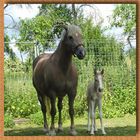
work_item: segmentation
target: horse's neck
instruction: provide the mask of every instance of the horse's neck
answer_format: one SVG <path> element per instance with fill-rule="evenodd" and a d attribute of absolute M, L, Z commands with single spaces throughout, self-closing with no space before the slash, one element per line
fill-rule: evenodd
<path fill-rule="evenodd" d="M 72 54 L 71 54 L 67 52 L 66 51 L 64 48 L 66 46 L 62 46 L 62 44 L 59 44 L 58 48 L 57 48 L 56 52 L 58 59 L 59 66 L 61 67 L 64 72 L 68 72 L 66 71 L 71 67 L 72 63 Z"/>

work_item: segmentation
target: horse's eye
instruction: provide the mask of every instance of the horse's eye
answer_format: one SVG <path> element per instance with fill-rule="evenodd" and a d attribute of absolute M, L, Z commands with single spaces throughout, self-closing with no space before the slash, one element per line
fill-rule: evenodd
<path fill-rule="evenodd" d="M 69 36 L 69 39 L 72 40 L 74 38 L 71 36 Z"/>

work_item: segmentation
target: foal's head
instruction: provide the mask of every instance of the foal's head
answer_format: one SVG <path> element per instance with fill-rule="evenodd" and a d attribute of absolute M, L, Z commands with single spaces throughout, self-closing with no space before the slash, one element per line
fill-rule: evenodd
<path fill-rule="evenodd" d="M 63 30 L 61 38 L 61 40 L 64 46 L 68 53 L 74 54 L 73 55 L 78 57 L 79 59 L 83 59 L 85 55 L 85 50 L 83 46 L 82 35 L 81 29 L 78 26 L 74 25 L 63 25 L 63 26 L 65 30 Z"/>
<path fill-rule="evenodd" d="M 94 81 L 95 79 L 94 85 L 95 83 L 95 88 L 97 91 L 98 92 L 102 92 L 103 90 L 103 78 L 104 70 L 102 69 L 101 71 L 97 71 L 95 68 L 94 73 L 95 78 Z"/>

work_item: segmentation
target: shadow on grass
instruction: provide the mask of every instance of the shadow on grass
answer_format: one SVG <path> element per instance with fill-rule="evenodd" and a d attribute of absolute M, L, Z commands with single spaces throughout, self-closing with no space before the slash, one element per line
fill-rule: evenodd
<path fill-rule="evenodd" d="M 18 129 L 8 130 L 4 132 L 5 136 L 45 136 L 45 132 L 43 131 L 42 127 L 37 127 L 31 128 L 33 127 L 29 127 L 25 128 Z M 105 128 L 107 134 L 105 135 L 108 136 L 132 136 L 136 135 L 136 127 L 134 126 L 127 126 L 123 127 L 111 127 Z M 89 135 L 86 131 L 86 125 L 76 125 L 77 130 L 78 134 L 78 136 L 89 136 Z M 69 127 L 64 127 L 64 131 L 60 133 L 57 133 L 57 136 L 69 136 Z M 95 135 L 96 136 L 102 136 L 101 130 L 99 128 L 98 131 Z"/>

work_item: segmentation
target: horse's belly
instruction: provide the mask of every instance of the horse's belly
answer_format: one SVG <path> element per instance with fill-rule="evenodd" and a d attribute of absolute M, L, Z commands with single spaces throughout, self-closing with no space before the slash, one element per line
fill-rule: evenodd
<path fill-rule="evenodd" d="M 61 81 L 58 85 L 58 83 L 56 84 L 54 89 L 56 93 L 56 96 L 64 96 L 71 90 L 72 86 L 72 82 L 65 82 Z"/>
<path fill-rule="evenodd" d="M 67 93 L 65 92 L 56 92 L 56 96 L 58 97 L 62 97 L 66 96 Z"/>

